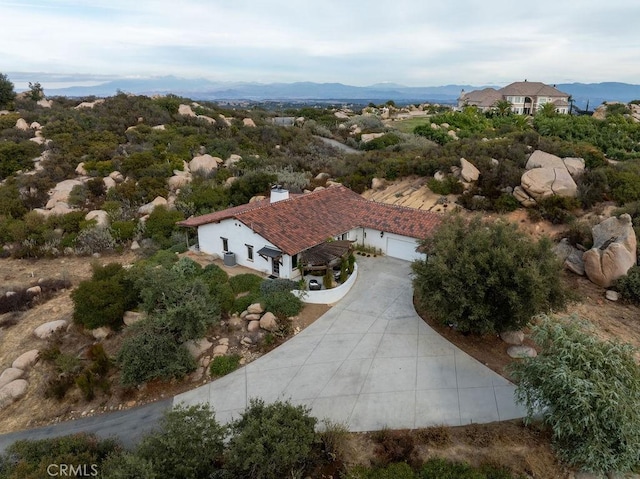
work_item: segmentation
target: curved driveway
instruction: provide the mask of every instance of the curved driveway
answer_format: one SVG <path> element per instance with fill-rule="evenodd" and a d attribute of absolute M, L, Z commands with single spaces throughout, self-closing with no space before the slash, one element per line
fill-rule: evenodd
<path fill-rule="evenodd" d="M 353 431 L 426 427 L 439 424 L 460 425 L 511 419 L 524 416 L 524 410 L 513 402 L 514 385 L 446 341 L 427 325 L 416 313 L 413 306 L 410 263 L 385 257 L 377 258 L 358 258 L 359 277 L 351 291 L 335 306 L 299 334 L 271 352 L 244 367 L 214 382 L 175 397 L 174 404 L 210 402 L 222 423 L 239 416 L 253 396 L 269 402 L 280 399 L 290 399 L 293 404 L 307 404 L 315 417 L 344 423 Z"/>
<path fill-rule="evenodd" d="M 514 403 L 512 384 L 442 338 L 419 318 L 413 307 L 410 263 L 389 258 L 359 258 L 359 277 L 351 291 L 335 306 L 296 336 L 268 354 L 220 379 L 175 397 L 172 404 L 209 402 L 214 408 L 219 421 L 224 423 L 240 415 L 252 397 L 260 397 L 269 402 L 279 399 L 290 399 L 292 403 L 309 405 L 315 417 L 344 423 L 353 431 L 428 427 L 432 425 L 461 425 L 511 419 L 524 416 L 524 410 Z M 154 428 L 162 414 L 171 404 L 171 399 L 127 410 L 0 436 L 0 453 L 17 439 L 37 439 L 81 432 L 95 433 L 102 437 L 116 436 L 128 446 L 137 442 L 143 434 Z"/>

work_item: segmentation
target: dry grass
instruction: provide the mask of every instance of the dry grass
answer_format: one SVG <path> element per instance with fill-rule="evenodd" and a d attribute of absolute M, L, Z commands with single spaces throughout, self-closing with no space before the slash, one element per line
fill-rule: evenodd
<path fill-rule="evenodd" d="M 349 439 L 351 443 L 350 455 L 345 458 L 345 463 L 351 466 L 360 465 L 367 467 L 380 463 L 379 451 L 381 440 L 392 438 L 405 444 L 411 442 L 413 445 L 411 462 L 419 464 L 433 457 L 439 457 L 454 461 L 463 461 L 475 466 L 490 464 L 506 467 L 514 473 L 538 479 L 561 479 L 571 477 L 572 472 L 560 464 L 553 453 L 550 444 L 550 436 L 534 426 L 526 427 L 519 420 L 479 425 L 475 424 L 466 426 L 452 427 L 439 426 L 425 429 L 351 434 Z"/>

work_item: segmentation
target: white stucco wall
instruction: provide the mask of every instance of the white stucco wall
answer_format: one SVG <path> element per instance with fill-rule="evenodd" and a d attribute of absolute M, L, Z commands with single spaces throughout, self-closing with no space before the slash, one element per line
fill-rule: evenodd
<path fill-rule="evenodd" d="M 299 297 L 303 302 L 313 304 L 332 304 L 337 302 L 343 298 L 350 290 L 353 286 L 357 278 L 358 272 L 358 267 L 356 262 L 354 265 L 354 271 L 344 283 L 334 288 L 315 291 L 307 291 L 293 290 L 292 293 Z"/>
<path fill-rule="evenodd" d="M 393 233 L 385 232 L 381 237 L 381 231 L 368 228 L 360 228 L 352 232 L 357 238 L 357 244 L 363 245 L 380 249 L 384 255 L 389 255 L 389 240 L 396 240 L 411 243 L 405 252 L 398 255 L 394 254 L 393 256 L 403 260 L 412 261 L 416 259 L 424 259 L 425 255 L 414 250 L 419 246 L 419 240 L 409 237 Z"/>
<path fill-rule="evenodd" d="M 203 225 L 198 228 L 198 240 L 200 250 L 206 253 L 215 254 L 224 258 L 223 243 L 221 237 L 228 238 L 228 251 L 235 253 L 237 264 L 253 269 L 265 274 L 271 274 L 272 270 L 271 258 L 266 259 L 258 255 L 258 251 L 265 246 L 278 249 L 275 245 L 267 241 L 261 236 L 239 221 L 231 218 L 220 222 Z M 280 269 L 280 278 L 294 278 L 300 275 L 298 270 L 291 267 L 291 256 L 283 254 Z M 248 258 L 248 249 L 246 245 L 253 245 L 253 261 Z"/>

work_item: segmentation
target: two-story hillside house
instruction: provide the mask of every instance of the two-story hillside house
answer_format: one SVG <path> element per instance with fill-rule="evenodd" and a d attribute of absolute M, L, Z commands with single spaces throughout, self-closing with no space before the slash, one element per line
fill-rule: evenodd
<path fill-rule="evenodd" d="M 498 101 L 505 100 L 512 104 L 511 108 L 514 113 L 528 115 L 534 114 L 547 103 L 552 103 L 559 114 L 567 114 L 569 110 L 569 95 L 555 88 L 540 82 L 530 82 L 526 81 L 520 82 L 515 82 L 500 89 L 487 88 L 468 92 L 462 91 L 458 101 L 458 109 L 467 106 L 474 106 L 484 112 L 492 109 Z"/>
<path fill-rule="evenodd" d="M 271 198 L 180 221 L 180 226 L 197 228 L 200 251 L 221 256 L 232 253 L 237 263 L 269 275 L 285 278 L 295 278 L 301 276 L 297 265 L 315 252 L 314 248 L 327 242 L 351 242 L 376 248 L 388 256 L 408 260 L 424 258 L 424 254 L 417 250 L 420 240 L 430 236 L 441 221 L 441 215 L 420 210 L 368 201 L 344 186 L 335 186 L 305 194 L 291 195 L 284 189 L 272 189 Z"/>

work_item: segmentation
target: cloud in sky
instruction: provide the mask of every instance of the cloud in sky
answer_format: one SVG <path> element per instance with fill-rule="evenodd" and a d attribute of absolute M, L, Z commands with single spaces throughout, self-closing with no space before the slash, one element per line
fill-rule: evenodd
<path fill-rule="evenodd" d="M 476 84 L 503 84 L 526 78 L 550 83 L 616 81 L 637 83 L 640 76 L 640 36 L 632 21 L 640 17 L 640 3 L 635 0 L 581 0 L 518 2 L 503 0 L 459 0 L 455 2 L 436 2 L 420 0 L 317 1 L 245 0 L 224 1 L 218 0 L 91 0 L 0 0 L 0 71 L 83 73 L 99 75 L 172 75 L 226 81 L 290 82 L 295 81 L 339 82 L 356 85 L 367 85 L 387 81 L 409 85 Z"/>

